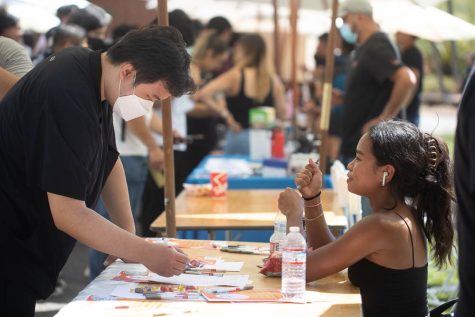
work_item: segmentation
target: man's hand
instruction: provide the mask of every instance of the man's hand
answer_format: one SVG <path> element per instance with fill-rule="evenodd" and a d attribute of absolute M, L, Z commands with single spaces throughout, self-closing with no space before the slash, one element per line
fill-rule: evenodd
<path fill-rule="evenodd" d="M 168 277 L 176 275 L 180 275 L 185 269 L 186 265 L 189 261 L 188 257 L 181 250 L 171 247 L 164 245 L 158 244 L 148 243 L 144 249 L 143 254 L 143 260 L 141 261 L 147 268 L 156 273 L 162 276 Z"/>

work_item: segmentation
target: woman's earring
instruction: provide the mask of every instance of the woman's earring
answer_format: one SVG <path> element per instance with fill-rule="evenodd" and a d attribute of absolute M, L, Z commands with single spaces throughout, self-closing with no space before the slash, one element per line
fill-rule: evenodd
<path fill-rule="evenodd" d="M 382 187 L 384 187 L 386 183 L 386 177 L 388 176 L 388 172 L 385 171 L 383 174 Z"/>

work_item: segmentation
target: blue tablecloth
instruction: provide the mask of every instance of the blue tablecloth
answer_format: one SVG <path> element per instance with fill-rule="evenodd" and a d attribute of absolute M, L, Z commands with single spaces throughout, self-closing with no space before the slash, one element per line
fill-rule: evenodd
<path fill-rule="evenodd" d="M 228 189 L 284 189 L 287 187 L 295 187 L 294 176 L 276 177 L 265 177 L 260 175 L 240 176 L 228 176 Z M 240 159 L 252 163 L 262 163 L 262 161 L 251 160 L 249 157 L 241 155 L 207 155 L 191 173 L 186 180 L 187 183 L 194 184 L 198 184 L 209 183 L 209 173 L 205 168 L 207 161 L 211 158 L 230 159 Z M 331 180 L 329 175 L 324 175 L 324 188 L 332 188 Z"/>

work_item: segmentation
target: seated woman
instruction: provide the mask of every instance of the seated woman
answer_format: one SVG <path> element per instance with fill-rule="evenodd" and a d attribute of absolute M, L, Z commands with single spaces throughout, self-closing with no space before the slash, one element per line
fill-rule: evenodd
<path fill-rule="evenodd" d="M 275 107 L 278 119 L 285 119 L 285 103 L 284 88 L 280 80 L 274 73 L 268 60 L 266 46 L 262 37 L 257 34 L 248 34 L 239 38 L 234 49 L 234 60 L 236 66 L 215 79 L 203 88 L 194 96 L 198 99 L 203 99 L 223 92 L 226 96 L 227 109 L 223 111 L 222 116 L 225 120 L 229 128 L 226 137 L 226 144 L 224 150 L 226 154 L 249 154 L 249 110 L 255 107 L 262 106 Z"/>
<path fill-rule="evenodd" d="M 446 143 L 434 137 L 421 133 L 414 124 L 398 121 L 387 121 L 379 123 L 362 136 L 357 146 L 356 157 L 348 166 L 348 191 L 368 197 L 374 212 L 351 227 L 343 236 L 336 240 L 330 232 L 324 218 L 320 197 L 322 182 L 322 174 L 318 166 L 312 160 L 296 178 L 295 183 L 300 186 L 301 197 L 295 190 L 288 189 L 279 196 L 279 209 L 286 215 L 288 226 L 302 226 L 302 209 L 306 210 L 304 218 L 308 244 L 310 249 L 307 260 L 307 283 L 348 268 L 348 277 L 353 284 L 360 287 L 364 317 L 379 316 L 427 316 L 427 240 L 433 252 L 432 257 L 439 268 L 450 261 L 453 238 L 451 207 L 452 193 L 452 172 Z"/>

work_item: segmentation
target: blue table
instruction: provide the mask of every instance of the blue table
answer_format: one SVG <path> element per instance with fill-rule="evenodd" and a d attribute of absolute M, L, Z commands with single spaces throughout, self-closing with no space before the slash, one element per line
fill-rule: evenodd
<path fill-rule="evenodd" d="M 261 175 L 233 176 L 228 176 L 228 189 L 284 189 L 287 187 L 295 188 L 294 176 L 276 177 L 265 177 Z M 233 160 L 237 159 L 252 163 L 262 163 L 262 161 L 251 160 L 248 156 L 238 155 L 207 155 L 186 179 L 186 183 L 195 184 L 200 184 L 209 183 L 209 173 L 205 168 L 209 159 L 216 158 L 228 160 Z M 233 240 L 262 242 L 267 242 L 273 231 L 268 230 L 233 230 L 231 233 Z M 203 230 L 197 231 L 184 230 L 177 233 L 179 238 L 188 239 L 208 239 L 208 232 Z M 324 184 L 325 188 L 331 189 L 332 185 L 331 180 L 329 175 L 324 175 Z M 216 239 L 225 239 L 225 230 L 216 231 Z"/>
<path fill-rule="evenodd" d="M 228 189 L 284 189 L 287 187 L 295 187 L 294 179 L 293 175 L 282 177 L 265 177 L 261 175 L 251 175 L 247 176 L 228 176 Z M 262 161 L 251 160 L 249 157 L 241 155 L 207 155 L 186 179 L 186 183 L 197 184 L 209 183 L 209 174 L 205 167 L 209 159 L 213 158 L 217 158 L 226 160 L 237 159 L 252 163 L 262 163 Z M 329 175 L 324 175 L 324 187 L 328 189 L 332 188 L 331 180 Z"/>

